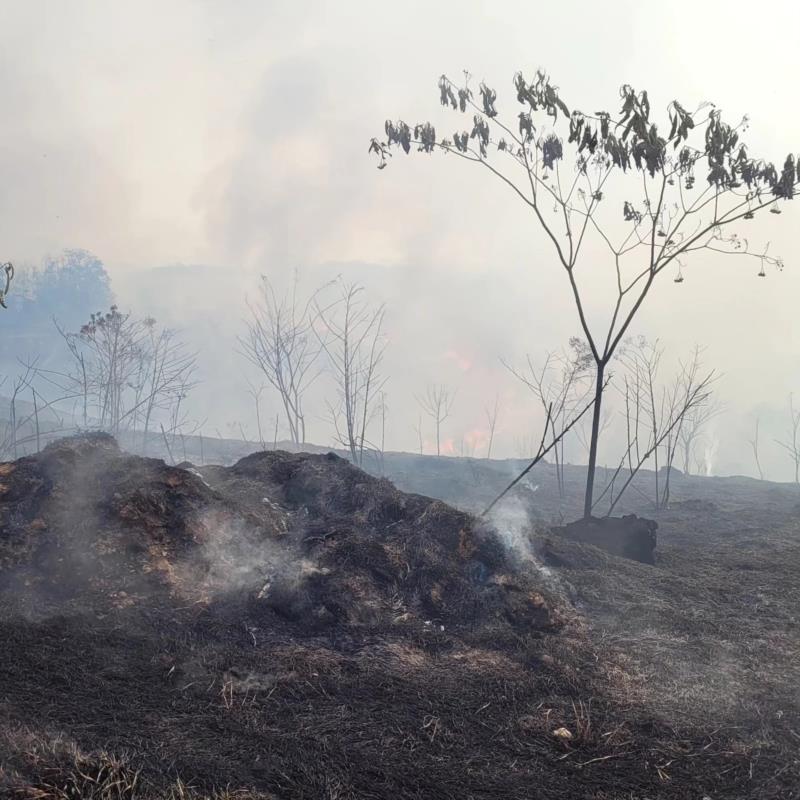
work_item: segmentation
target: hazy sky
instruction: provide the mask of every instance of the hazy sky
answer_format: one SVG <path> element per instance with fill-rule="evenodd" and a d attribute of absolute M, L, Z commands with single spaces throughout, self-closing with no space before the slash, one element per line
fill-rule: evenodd
<path fill-rule="evenodd" d="M 800 146 L 800 116 L 796 104 L 798 6 L 791 2 L 611 2 L 408 2 L 392 5 L 361 2 L 0 2 L 3 125 L 0 129 L 0 239 L 4 257 L 28 263 L 66 247 L 89 248 L 107 264 L 120 299 L 154 302 L 168 319 L 199 331 L 201 318 L 215 329 L 216 343 L 208 358 L 232 349 L 245 294 L 262 271 L 279 279 L 300 266 L 311 281 L 343 269 L 389 306 L 392 429 L 390 446 L 413 447 L 414 392 L 440 377 L 459 389 L 449 438 L 482 428 L 482 407 L 500 393 L 507 407 L 500 449 L 510 456 L 528 424 L 522 395 L 497 362 L 557 347 L 578 329 L 566 286 L 546 242 L 520 204 L 487 176 L 447 158 L 398 158 L 381 173 L 366 153 L 370 136 L 381 134 L 385 117 L 440 117 L 436 80 L 443 71 L 457 77 L 464 68 L 495 87 L 514 115 L 513 72 L 546 67 L 572 107 L 617 109 L 621 83 L 647 88 L 656 109 L 677 97 L 689 107 L 711 99 L 734 121 L 748 113 L 753 151 L 777 161 Z M 779 217 L 767 215 L 746 230 L 751 241 L 771 241 L 771 252 L 785 256 L 786 270 L 758 281 L 756 264 L 718 258 L 695 260 L 680 286 L 667 278 L 649 300 L 635 332 L 659 337 L 675 355 L 700 342 L 724 377 L 719 389 L 730 410 L 718 424 L 720 470 L 750 471 L 743 440 L 755 409 L 780 408 L 791 390 L 800 392 L 800 342 L 795 332 L 800 282 L 800 205 Z M 230 359 L 206 364 L 206 382 L 235 373 Z M 210 266 L 214 269 L 170 273 L 152 269 L 178 263 Z M 243 403 L 230 402 L 230 419 L 246 414 Z"/>

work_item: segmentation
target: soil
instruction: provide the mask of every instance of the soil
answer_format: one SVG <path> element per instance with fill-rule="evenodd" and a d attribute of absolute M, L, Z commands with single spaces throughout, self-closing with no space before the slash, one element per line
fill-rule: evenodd
<path fill-rule="evenodd" d="M 334 454 L 258 453 L 227 467 L 175 467 L 122 452 L 108 436 L 90 436 L 54 443 L 41 453 L 0 467 L 0 796 L 27 798 L 369 798 L 795 798 L 800 796 L 800 527 L 792 489 L 751 482 L 748 492 L 710 481 L 659 515 L 656 565 L 640 564 L 529 523 L 511 547 L 504 527 L 365 474 Z M 532 488 L 517 503 L 544 497 Z M 463 494 L 465 510 L 483 499 Z"/>

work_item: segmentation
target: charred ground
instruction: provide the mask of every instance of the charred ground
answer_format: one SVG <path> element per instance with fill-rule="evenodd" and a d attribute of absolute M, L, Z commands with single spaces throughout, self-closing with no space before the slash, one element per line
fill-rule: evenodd
<path fill-rule="evenodd" d="M 540 532 L 531 538 L 532 555 L 509 549 L 492 528 L 439 501 L 403 492 L 334 456 L 257 452 L 228 467 L 175 467 L 122 452 L 106 435 L 59 441 L 37 455 L 0 466 L 0 795 L 35 798 L 134 798 L 230 796 L 275 798 L 796 797 L 800 778 L 800 701 L 797 694 L 800 598 L 800 532 L 790 509 L 775 503 L 747 514 L 703 504 L 679 504 L 660 519 L 658 561 L 653 568 Z"/>

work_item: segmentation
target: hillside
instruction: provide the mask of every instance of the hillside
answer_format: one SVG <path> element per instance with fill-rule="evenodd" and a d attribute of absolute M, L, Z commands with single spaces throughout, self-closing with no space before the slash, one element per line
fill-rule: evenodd
<path fill-rule="evenodd" d="M 587 546 L 529 532 L 513 546 L 505 532 L 437 501 L 398 490 L 335 456 L 260 452 L 227 467 L 175 467 L 122 452 L 110 437 L 95 435 L 53 443 L 40 454 L 0 465 L 0 681 L 0 784 L 11 796 L 33 798 L 348 798 L 795 797 L 800 780 L 797 668 L 800 557 L 796 522 L 774 510 L 763 519 L 721 512 L 707 503 L 682 503 L 663 518 L 657 567 L 628 562 Z"/>

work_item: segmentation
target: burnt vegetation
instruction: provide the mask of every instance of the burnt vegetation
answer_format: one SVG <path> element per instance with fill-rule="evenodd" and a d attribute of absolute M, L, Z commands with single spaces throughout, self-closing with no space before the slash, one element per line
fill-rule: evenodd
<path fill-rule="evenodd" d="M 531 787 L 549 797 L 682 797 L 699 792 L 720 796 L 791 797 L 800 775 L 797 754 L 797 699 L 791 675 L 798 641 L 789 622 L 800 600 L 792 493 L 774 497 L 747 516 L 736 503 L 679 502 L 660 518 L 658 559 L 652 567 L 598 549 L 599 538 L 535 526 L 526 532 L 524 549 L 509 548 L 503 519 L 488 523 L 442 502 L 402 491 L 333 454 L 254 453 L 229 467 L 168 466 L 164 461 L 125 454 L 106 433 L 60 440 L 34 455 L 0 465 L 0 604 L 2 608 L 2 788 L 10 796 L 37 798 L 335 797 L 530 797 Z"/>
<path fill-rule="evenodd" d="M 0 467 L 0 796 L 25 800 L 213 800 L 500 798 L 797 798 L 800 784 L 800 699 L 797 694 L 800 597 L 800 413 L 790 395 L 788 427 L 776 444 L 792 462 L 795 484 L 766 484 L 761 466 L 758 417 L 749 445 L 761 479 L 711 477 L 706 432 L 723 409 L 703 348 L 696 347 L 669 372 L 660 340 L 631 335 L 639 310 L 664 275 L 684 284 L 704 258 L 726 255 L 754 258 L 760 277 L 784 264 L 731 228 L 763 211 L 779 215 L 800 182 L 800 166 L 791 154 L 779 165 L 753 157 L 742 139 L 747 124 L 730 125 L 713 105 L 669 104 L 660 128 L 647 93 L 623 85 L 618 112 L 575 110 L 543 71 L 530 78 L 514 75 L 515 110 L 508 115 L 497 92 L 484 83 L 439 81 L 440 105 L 467 118 L 467 125 L 442 138 L 431 122 L 389 121 L 368 147 L 383 171 L 394 152 L 441 153 L 483 168 L 530 211 L 564 274 L 580 332 L 563 350 L 503 365 L 528 394 L 543 423 L 520 446 L 520 459 L 491 459 L 507 410 L 495 385 L 481 401 L 487 434 L 479 449 L 463 435 L 457 459 L 448 429 L 464 394 L 440 379 L 414 395 L 418 454 L 387 452 L 387 349 L 397 337 L 384 304 L 343 276 L 305 293 L 297 275 L 285 293 L 265 275 L 240 327 L 238 353 L 262 383 L 249 383 L 258 436 L 234 422 L 237 438 L 208 437 L 189 409 L 201 361 L 180 332 L 113 303 L 102 263 L 84 251 L 71 251 L 45 275 L 90 276 L 105 304 L 77 324 L 47 321 L 64 358 L 24 358 L 4 391 Z M 581 270 L 591 238 L 607 260 L 611 301 L 605 319 L 590 314 Z M 309 444 L 314 389 L 321 382 L 334 450 Z M 13 265 L 0 267 L 0 306 L 12 296 Z M 606 431 L 617 432 L 610 461 L 599 460 Z M 274 398 L 270 416 L 262 415 L 264 395 Z"/>

